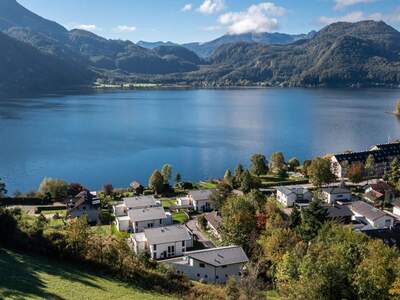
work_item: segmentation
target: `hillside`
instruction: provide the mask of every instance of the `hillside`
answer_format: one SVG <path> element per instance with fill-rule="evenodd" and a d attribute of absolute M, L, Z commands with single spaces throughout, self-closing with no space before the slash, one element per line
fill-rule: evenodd
<path fill-rule="evenodd" d="M 129 286 L 116 280 L 87 271 L 82 268 L 74 267 L 46 259 L 33 256 L 19 254 L 0 248 L 0 298 L 5 299 L 91 299 L 135 299 L 140 300 L 152 299 L 161 300 L 169 300 L 176 299 L 173 297 L 160 295 L 150 291 L 145 291 L 139 288 Z"/>
<path fill-rule="evenodd" d="M 79 65 L 71 64 L 56 57 L 42 52 L 27 44 L 13 39 L 4 34 L 0 33 L 0 93 L 9 92 L 18 93 L 30 90 L 39 91 L 57 89 L 65 89 L 69 87 L 87 84 L 93 81 L 93 73 Z"/>
<path fill-rule="evenodd" d="M 232 43 L 244 42 L 251 43 L 257 43 L 269 45 L 272 44 L 289 44 L 302 39 L 308 39 L 312 38 L 315 34 L 315 32 L 311 32 L 307 34 L 292 35 L 283 33 L 271 33 L 265 32 L 263 33 L 250 33 L 235 35 L 225 35 L 212 41 L 204 43 L 191 43 L 183 44 L 182 46 L 194 52 L 199 56 L 205 58 L 211 56 L 216 49 L 221 46 L 225 44 Z"/>

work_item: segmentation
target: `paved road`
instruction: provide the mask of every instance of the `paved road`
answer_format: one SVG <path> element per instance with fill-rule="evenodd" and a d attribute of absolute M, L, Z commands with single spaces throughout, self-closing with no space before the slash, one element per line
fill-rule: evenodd
<path fill-rule="evenodd" d="M 203 248 L 214 248 L 215 246 L 208 238 L 197 226 L 197 217 L 192 218 L 194 219 L 189 220 L 186 224 L 186 225 L 192 232 L 197 238 L 200 243 L 205 247 Z"/>

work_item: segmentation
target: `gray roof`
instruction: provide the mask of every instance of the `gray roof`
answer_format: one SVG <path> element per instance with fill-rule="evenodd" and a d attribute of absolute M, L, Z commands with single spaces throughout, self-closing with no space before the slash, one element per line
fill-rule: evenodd
<path fill-rule="evenodd" d="M 292 194 L 296 194 L 296 195 L 309 193 L 309 190 L 306 188 L 295 186 L 280 186 L 279 188 L 278 186 L 276 190 L 288 196 L 288 195 Z"/>
<path fill-rule="evenodd" d="M 214 190 L 193 190 L 189 192 L 189 194 L 193 200 L 197 201 L 200 200 L 208 200 L 210 196 Z"/>
<path fill-rule="evenodd" d="M 203 250 L 194 251 L 190 252 L 186 252 L 185 255 L 189 257 L 208 264 L 216 267 L 235 264 L 248 262 L 248 258 L 244 251 L 241 247 L 237 246 L 230 246 L 226 247 L 222 247 Z"/>
<path fill-rule="evenodd" d="M 165 211 L 164 211 L 163 207 L 152 207 L 150 208 L 149 208 L 132 209 L 128 211 L 128 214 L 130 218 L 133 222 L 144 221 L 148 220 L 165 219 L 166 217 Z"/>
<path fill-rule="evenodd" d="M 156 206 L 156 201 L 154 197 L 155 196 L 149 195 L 151 196 L 139 196 L 135 197 L 123 198 L 123 201 L 125 205 L 128 209 L 142 208 L 147 207 L 151 207 Z"/>
<path fill-rule="evenodd" d="M 368 219 L 372 221 L 376 220 L 386 215 L 383 211 L 378 209 L 367 203 L 362 201 L 357 201 L 351 204 L 351 210 L 355 213 L 363 216 Z"/>
<path fill-rule="evenodd" d="M 166 243 L 183 241 L 190 240 L 191 236 L 186 226 L 182 225 L 173 226 L 161 227 L 158 228 L 146 229 L 145 228 L 144 233 L 149 244 L 161 244 Z"/>
<path fill-rule="evenodd" d="M 354 215 L 347 205 L 338 205 L 340 206 L 334 205 L 336 206 L 331 206 L 327 208 L 328 217 L 333 218 L 339 218 L 350 217 Z"/>
<path fill-rule="evenodd" d="M 212 212 L 204 215 L 207 221 L 217 230 L 218 230 L 221 224 L 222 220 L 221 216 L 217 213 L 219 212 Z"/>
<path fill-rule="evenodd" d="M 330 194 L 349 194 L 352 192 L 348 189 L 343 187 L 329 187 L 327 188 L 323 188 L 322 191 L 327 193 Z"/>

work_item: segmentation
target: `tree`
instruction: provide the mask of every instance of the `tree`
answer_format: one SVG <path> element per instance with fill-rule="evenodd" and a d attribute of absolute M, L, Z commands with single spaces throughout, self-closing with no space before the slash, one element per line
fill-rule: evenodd
<path fill-rule="evenodd" d="M 261 154 L 254 154 L 251 158 L 251 172 L 256 175 L 258 176 L 267 174 L 268 172 L 268 161 L 267 161 L 265 156 Z"/>
<path fill-rule="evenodd" d="M 245 170 L 241 178 L 241 183 L 240 187 L 241 191 L 245 193 L 249 193 L 252 189 L 253 187 L 253 180 L 252 176 L 248 170 Z"/>
<path fill-rule="evenodd" d="M 104 194 L 107 196 L 111 196 L 113 193 L 114 189 L 112 184 L 110 183 L 106 183 L 105 185 L 104 183 L 102 189 Z"/>
<path fill-rule="evenodd" d="M 350 181 L 354 183 L 358 183 L 362 181 L 363 180 L 364 168 L 363 164 L 360 162 L 353 162 L 350 167 L 348 171 L 347 175 Z"/>
<path fill-rule="evenodd" d="M 57 200 L 64 200 L 68 195 L 68 191 L 69 187 L 68 183 L 63 180 L 59 179 L 55 179 L 45 177 L 40 184 L 39 189 L 38 191 L 43 195 L 47 194 L 47 193 L 51 195 L 52 199 Z"/>
<path fill-rule="evenodd" d="M 317 159 L 313 160 L 309 168 L 308 169 L 309 176 L 311 183 L 318 187 L 320 187 L 324 184 L 328 184 L 334 181 L 335 177 L 331 170 L 331 168 L 330 161 L 322 158 L 315 158 Z"/>
<path fill-rule="evenodd" d="M 259 212 L 263 211 L 265 209 L 266 199 L 265 195 L 259 190 L 257 189 L 253 189 L 247 196 L 247 197 L 249 200 L 257 210 Z"/>
<path fill-rule="evenodd" d="M 152 174 L 149 180 L 149 184 L 148 182 L 149 187 L 153 190 L 154 193 L 159 194 L 163 192 L 164 184 L 164 178 L 161 173 L 157 170 L 155 170 Z"/>
<path fill-rule="evenodd" d="M 368 177 L 371 177 L 375 175 L 375 160 L 373 155 L 371 153 L 367 158 L 366 162 L 365 163 L 365 170 Z"/>
<path fill-rule="evenodd" d="M 182 177 L 180 173 L 178 173 L 180 172 L 176 173 L 175 179 L 175 183 L 177 184 L 181 182 L 182 181 Z"/>
<path fill-rule="evenodd" d="M 237 280 L 234 277 L 230 277 L 227 282 L 226 285 L 225 289 L 226 293 L 226 300 L 235 300 L 239 299 L 240 295 L 240 291 L 239 289 Z"/>
<path fill-rule="evenodd" d="M 65 231 L 65 236 L 67 244 L 67 248 L 75 255 L 79 256 L 83 255 L 87 248 L 88 242 L 91 236 L 91 231 L 87 221 L 87 217 L 82 217 L 71 220 Z"/>
<path fill-rule="evenodd" d="M 4 197 L 7 194 L 6 185 L 4 182 L 3 183 L 0 177 L 0 198 Z"/>
<path fill-rule="evenodd" d="M 226 171 L 224 175 L 224 183 L 225 183 L 233 188 L 233 183 L 234 179 L 232 175 L 230 170 L 229 169 L 227 170 Z"/>
<path fill-rule="evenodd" d="M 311 165 L 312 161 L 313 160 L 305 160 L 303 164 L 303 169 L 302 171 L 304 176 L 308 177 L 309 175 L 309 169 Z"/>
<path fill-rule="evenodd" d="M 327 209 L 323 206 L 321 201 L 318 199 L 316 199 L 311 202 L 309 206 L 301 211 L 301 224 L 299 228 L 299 232 L 303 240 L 307 242 L 312 240 L 317 234 L 319 230 L 326 221 L 327 217 Z"/>
<path fill-rule="evenodd" d="M 292 229 L 296 229 L 299 225 L 300 227 L 301 221 L 301 213 L 299 209 L 298 209 L 295 205 L 289 217 L 289 227 Z"/>
<path fill-rule="evenodd" d="M 300 161 L 296 158 L 292 158 L 290 159 L 289 159 L 288 163 L 290 171 L 296 171 L 297 169 L 300 165 Z"/>
<path fill-rule="evenodd" d="M 271 157 L 270 169 L 273 173 L 277 174 L 281 174 L 285 169 L 286 168 L 284 156 L 282 152 L 274 152 Z"/>
<path fill-rule="evenodd" d="M 245 196 L 233 196 L 228 198 L 221 210 L 222 219 L 221 230 L 222 239 L 225 244 L 232 244 L 241 245 L 248 254 L 253 246 L 251 243 L 251 238 L 256 229 L 256 220 L 255 216 L 256 212 L 256 208 L 252 204 Z"/>
<path fill-rule="evenodd" d="M 211 193 L 210 197 L 210 201 L 214 204 L 215 209 L 218 210 L 222 207 L 226 200 L 230 195 L 232 191 L 232 187 L 229 185 L 224 181 L 219 183 L 218 184 L 215 190 Z"/>
<path fill-rule="evenodd" d="M 163 179 L 164 184 L 168 184 L 171 177 L 172 171 L 172 166 L 168 164 L 166 164 L 162 167 L 161 172 Z"/>
<path fill-rule="evenodd" d="M 391 162 L 389 171 L 385 175 L 385 176 L 390 183 L 395 186 L 398 182 L 400 179 L 400 161 L 398 157 L 395 157 L 392 162 Z"/>
<path fill-rule="evenodd" d="M 240 187 L 241 183 L 242 173 L 243 175 L 244 170 L 243 166 L 241 164 L 237 164 L 239 165 L 235 168 L 234 175 L 234 186 L 235 188 Z"/>

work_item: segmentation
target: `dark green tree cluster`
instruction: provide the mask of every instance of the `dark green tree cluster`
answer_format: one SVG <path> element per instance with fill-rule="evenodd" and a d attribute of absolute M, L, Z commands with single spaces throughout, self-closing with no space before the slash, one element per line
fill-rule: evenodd
<path fill-rule="evenodd" d="M 7 193 L 6 185 L 1 179 L 0 177 L 0 198 L 4 197 Z"/>

